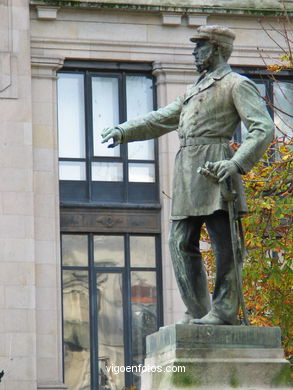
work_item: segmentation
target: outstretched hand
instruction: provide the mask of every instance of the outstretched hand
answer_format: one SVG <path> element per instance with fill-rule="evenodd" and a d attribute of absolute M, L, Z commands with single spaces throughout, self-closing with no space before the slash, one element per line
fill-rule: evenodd
<path fill-rule="evenodd" d="M 102 131 L 101 135 L 103 140 L 102 139 L 102 143 L 108 142 L 112 137 L 113 139 L 113 143 L 108 145 L 108 148 L 112 148 L 115 147 L 121 143 L 122 139 L 122 135 L 119 129 L 115 128 L 106 128 Z"/>
<path fill-rule="evenodd" d="M 216 175 L 220 183 L 227 179 L 234 174 L 238 172 L 238 168 L 236 164 L 233 161 L 229 160 L 222 160 L 217 162 L 211 163 L 213 162 L 207 162 L 204 166 Z"/>

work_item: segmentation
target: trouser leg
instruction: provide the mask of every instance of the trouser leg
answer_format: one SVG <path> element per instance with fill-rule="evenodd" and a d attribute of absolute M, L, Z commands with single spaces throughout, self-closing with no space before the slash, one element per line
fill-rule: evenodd
<path fill-rule="evenodd" d="M 212 299 L 212 311 L 222 320 L 232 324 L 236 324 L 239 304 L 233 255 L 229 219 L 228 213 L 224 211 L 219 211 L 204 218 L 210 238 L 216 262 L 216 277 L 215 286 Z M 239 265 L 239 272 L 241 272 L 241 265 Z"/>
<path fill-rule="evenodd" d="M 210 295 L 208 290 L 208 286 L 206 272 L 202 260 L 199 248 L 200 233 L 203 222 L 202 217 L 191 217 L 177 221 L 173 221 L 169 239 L 169 246 L 175 274 L 181 296 L 187 308 L 188 313 L 195 318 L 202 318 L 210 309 Z"/>

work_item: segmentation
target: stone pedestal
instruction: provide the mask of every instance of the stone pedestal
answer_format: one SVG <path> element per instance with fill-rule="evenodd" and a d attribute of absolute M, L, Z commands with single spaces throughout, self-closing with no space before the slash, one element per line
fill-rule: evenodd
<path fill-rule="evenodd" d="M 142 375 L 142 385 L 141 390 L 225 390 L 238 388 L 248 390 L 277 389 L 288 389 L 293 387 L 290 381 L 290 370 L 288 361 L 284 359 L 284 355 L 281 346 L 281 335 L 280 328 L 262 327 L 228 326 L 175 325 L 161 327 L 159 331 L 147 337 L 147 357 L 145 361 L 145 371 Z"/>

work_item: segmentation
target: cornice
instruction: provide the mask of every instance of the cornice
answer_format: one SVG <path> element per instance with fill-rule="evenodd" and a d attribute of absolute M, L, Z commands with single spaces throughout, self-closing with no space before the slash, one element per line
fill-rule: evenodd
<path fill-rule="evenodd" d="M 193 1 L 191 5 L 188 0 L 184 1 L 170 1 L 166 2 L 163 0 L 139 2 L 139 0 L 135 1 L 127 0 L 112 2 L 103 1 L 67 0 L 30 0 L 30 6 L 37 6 L 63 7 L 80 8 L 93 8 L 113 10 L 129 10 L 155 12 L 167 12 L 187 14 L 193 13 L 200 14 L 229 15 L 264 16 L 293 16 L 293 4 L 286 2 L 286 11 L 281 2 L 276 0 L 264 1 L 259 0 L 233 1 L 221 1 L 217 2 L 209 1 Z"/>
<path fill-rule="evenodd" d="M 36 55 L 32 55 L 31 58 L 32 75 L 33 77 L 42 78 L 54 78 L 56 77 L 56 73 L 59 69 L 63 67 L 65 57 L 61 56 L 48 56 Z"/>

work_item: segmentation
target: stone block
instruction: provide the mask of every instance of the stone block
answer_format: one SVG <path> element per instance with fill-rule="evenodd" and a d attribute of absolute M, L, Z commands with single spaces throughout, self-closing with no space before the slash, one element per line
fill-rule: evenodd
<path fill-rule="evenodd" d="M 0 285 L 14 285 L 25 286 L 34 284 L 35 275 L 34 274 L 35 267 L 34 263 L 24 262 L 25 263 L 11 262 L 2 262 L 1 265 L 5 271 L 0 273 Z"/>
<path fill-rule="evenodd" d="M 55 220 L 54 218 L 40 217 L 36 217 L 35 220 L 35 227 L 36 233 L 35 231 L 35 236 L 37 240 L 48 240 L 53 241 L 55 238 L 55 231 L 56 227 L 55 224 Z"/>
<path fill-rule="evenodd" d="M 187 388 L 191 390 L 227 390 L 237 388 L 245 390 L 281 389 L 290 389 L 292 385 L 290 374 L 289 362 L 285 360 L 281 344 L 281 333 L 280 328 L 274 327 L 217 326 L 186 325 L 174 325 L 162 327 L 159 331 L 147 337 L 146 345 L 147 355 L 145 362 L 145 367 L 156 367 L 155 371 L 148 370 L 142 376 L 142 390 L 182 390 Z"/>
<path fill-rule="evenodd" d="M 57 288 L 43 288 L 39 287 L 35 290 L 37 290 L 36 294 L 37 294 L 36 298 L 37 302 L 37 309 L 46 310 L 52 310 L 56 309 L 57 294 L 56 289 Z"/>
<path fill-rule="evenodd" d="M 39 287 L 56 287 L 57 282 L 56 280 L 57 278 L 56 265 L 52 264 L 36 264 L 36 285 Z"/>
<path fill-rule="evenodd" d="M 35 244 L 35 249 L 36 263 L 52 264 L 56 264 L 56 246 L 54 241 L 38 240 Z"/>
<path fill-rule="evenodd" d="M 2 193 L 3 213 L 3 214 L 26 215 L 33 215 L 33 196 L 32 192 L 27 192 L 23 193 L 19 192 L 7 192 L 9 191 Z"/>
<path fill-rule="evenodd" d="M 3 239 L 0 239 L 0 256 L 2 261 L 7 262 L 33 262 L 34 258 L 34 243 L 32 239 L 22 239 L 7 238 Z"/>
<path fill-rule="evenodd" d="M 37 15 L 38 19 L 43 20 L 56 20 L 59 7 L 51 7 L 37 6 Z"/>
<path fill-rule="evenodd" d="M 34 310 L 30 309 L 11 309 L 7 310 L 1 310 L 1 316 L 4 320 L 4 328 L 5 332 L 9 333 L 14 332 L 24 333 L 29 332 L 35 332 L 35 317 Z"/>
<path fill-rule="evenodd" d="M 175 25 L 177 26 L 181 24 L 181 21 L 182 15 L 177 13 L 162 13 L 162 24 L 165 25 Z"/>
<path fill-rule="evenodd" d="M 28 169 L 13 168 L 7 167 L 8 168 L 2 167 L 0 171 L 0 191 L 17 191 L 24 192 L 32 190 L 32 171 Z"/>
<path fill-rule="evenodd" d="M 54 378 L 58 377 L 58 361 L 55 355 L 55 357 L 48 358 L 44 358 L 42 357 L 38 358 L 38 371 L 37 373 L 38 377 L 38 381 L 47 382 L 49 382 Z"/>
<path fill-rule="evenodd" d="M 19 309 L 31 309 L 35 308 L 35 287 L 33 286 L 6 286 L 5 289 L 5 298 L 6 308 Z"/>

